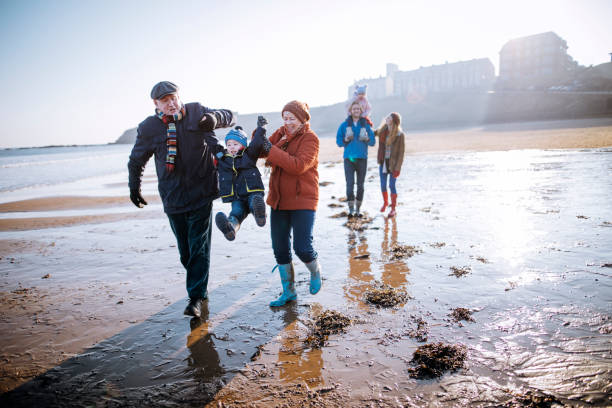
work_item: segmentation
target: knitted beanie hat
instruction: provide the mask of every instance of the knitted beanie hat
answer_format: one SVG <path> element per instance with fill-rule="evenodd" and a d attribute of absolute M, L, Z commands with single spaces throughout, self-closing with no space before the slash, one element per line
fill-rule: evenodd
<path fill-rule="evenodd" d="M 247 146 L 247 134 L 242 130 L 244 129 L 240 126 L 236 126 L 233 130 L 232 128 L 228 133 L 225 138 L 225 141 L 226 145 L 229 140 L 234 140 L 238 142 L 245 147 Z"/>
<path fill-rule="evenodd" d="M 356 85 L 355 95 L 365 95 L 367 91 L 367 84 L 363 84 L 365 85 Z"/>
<path fill-rule="evenodd" d="M 286 111 L 290 112 L 295 115 L 298 120 L 302 123 L 308 122 L 310 120 L 309 107 L 308 105 L 309 104 L 295 100 L 287 103 L 283 108 L 281 114 Z"/>

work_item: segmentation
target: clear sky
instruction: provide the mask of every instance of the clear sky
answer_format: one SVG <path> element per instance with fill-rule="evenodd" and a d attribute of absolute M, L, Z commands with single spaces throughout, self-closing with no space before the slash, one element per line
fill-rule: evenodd
<path fill-rule="evenodd" d="M 308 102 L 311 107 L 342 102 L 347 97 L 347 87 L 359 78 L 384 76 L 386 62 L 398 63 L 400 70 L 411 70 L 423 66 L 488 57 L 498 69 L 498 53 L 504 42 L 514 38 L 553 30 L 567 41 L 569 54 L 583 66 L 609 61 L 612 50 L 612 0 L 522 0 L 504 1 L 482 0 L 374 1 L 316 0 L 299 2 L 288 0 L 255 1 L 229 0 L 224 1 L 0 0 L 1 63 L 0 68 L 1 110 L 4 118 L 0 133 L 0 147 L 35 146 L 54 144 L 90 144 L 111 142 L 154 111 L 149 95 L 152 85 L 161 80 L 171 80 L 181 87 L 180 96 L 184 102 L 198 101 L 212 108 L 227 108 L 243 113 L 279 111 L 287 100 L 298 99 Z"/>

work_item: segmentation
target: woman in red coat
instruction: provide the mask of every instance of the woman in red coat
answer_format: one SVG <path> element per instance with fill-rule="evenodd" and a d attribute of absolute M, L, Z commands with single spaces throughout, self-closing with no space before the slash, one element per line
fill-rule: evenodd
<path fill-rule="evenodd" d="M 321 274 L 316 252 L 313 247 L 313 229 L 318 201 L 319 178 L 317 169 L 318 165 L 319 141 L 318 137 L 310 128 L 310 117 L 308 104 L 297 101 L 290 101 L 282 110 L 284 125 L 270 136 L 271 147 L 265 164 L 271 167 L 267 204 L 271 206 L 270 218 L 272 246 L 280 274 L 283 292 L 278 299 L 269 304 L 273 307 L 278 307 L 296 299 L 295 282 L 291 251 L 291 238 L 293 235 L 293 248 L 298 258 L 305 263 L 310 272 L 310 294 L 316 294 L 321 288 Z"/>

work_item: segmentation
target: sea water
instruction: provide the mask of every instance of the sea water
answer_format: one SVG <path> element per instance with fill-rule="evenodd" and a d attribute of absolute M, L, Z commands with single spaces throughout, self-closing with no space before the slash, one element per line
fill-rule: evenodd
<path fill-rule="evenodd" d="M 114 145 L 71 146 L 30 148 L 22 149 L 8 149 L 0 150 L 0 193 L 29 188 L 56 185 L 88 178 L 120 173 L 127 173 L 127 163 L 130 151 L 132 146 L 123 144 Z"/>

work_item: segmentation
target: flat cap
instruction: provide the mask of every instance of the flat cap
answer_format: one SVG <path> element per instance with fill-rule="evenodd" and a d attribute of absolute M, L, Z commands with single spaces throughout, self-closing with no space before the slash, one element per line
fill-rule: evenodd
<path fill-rule="evenodd" d="M 154 86 L 151 91 L 151 99 L 160 99 L 169 94 L 176 93 L 179 89 L 177 85 L 169 81 L 161 81 Z"/>

